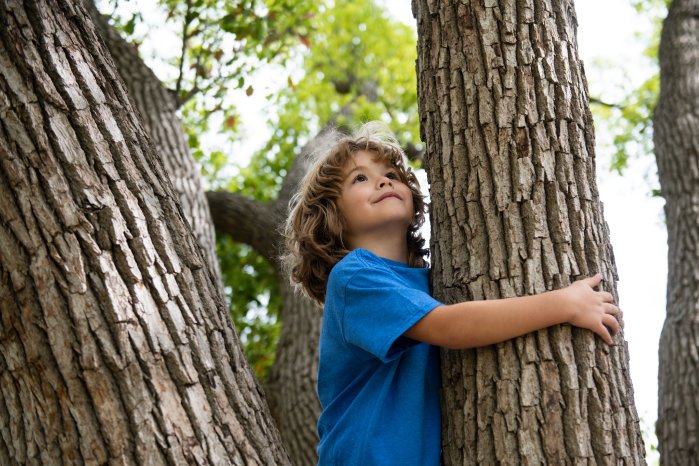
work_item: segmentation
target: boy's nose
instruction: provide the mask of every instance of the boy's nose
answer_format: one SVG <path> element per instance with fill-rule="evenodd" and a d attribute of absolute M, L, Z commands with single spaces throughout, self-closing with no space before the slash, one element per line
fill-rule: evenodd
<path fill-rule="evenodd" d="M 383 178 L 380 182 L 379 184 L 379 188 L 383 188 L 387 184 L 392 186 L 391 180 L 387 178 Z"/>

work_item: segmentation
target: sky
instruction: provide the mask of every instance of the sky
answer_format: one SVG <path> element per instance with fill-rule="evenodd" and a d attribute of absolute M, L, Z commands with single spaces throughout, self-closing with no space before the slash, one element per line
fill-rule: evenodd
<path fill-rule="evenodd" d="M 604 208 L 604 215 L 609 227 L 619 277 L 618 290 L 625 323 L 624 335 L 629 347 L 631 372 L 637 409 L 642 421 L 642 428 L 651 433 L 650 442 L 655 443 L 652 426 L 656 419 L 658 342 L 665 314 L 665 295 L 667 271 L 667 240 L 663 214 L 663 199 L 650 197 L 650 189 L 658 187 L 655 163 L 652 153 L 632 161 L 623 176 L 608 172 L 612 136 L 600 122 L 596 122 L 598 185 Z M 630 0 L 579 0 L 575 3 L 578 20 L 578 49 L 584 64 L 591 96 L 601 97 L 605 101 L 614 102 L 620 98 L 618 89 L 622 83 L 628 88 L 645 80 L 653 70 L 644 64 L 642 56 L 645 45 L 635 37 L 637 33 L 651 30 L 649 20 L 638 15 L 630 5 Z M 264 95 L 275 88 L 285 86 L 290 70 L 267 70 L 255 79 L 256 92 L 241 105 L 243 133 L 257 135 L 234 144 L 232 151 L 238 154 L 252 154 L 269 133 L 265 126 L 268 116 L 264 111 L 267 105 Z M 393 16 L 407 24 L 415 25 L 409 0 L 377 0 L 386 6 Z M 158 14 L 148 4 L 138 3 L 145 17 Z M 649 464 L 656 463 L 657 453 L 649 451 Z M 148 60 L 148 45 L 144 44 L 141 50 Z M 160 47 L 150 53 L 163 55 Z M 244 100 L 242 92 L 233 98 Z M 180 40 L 176 36 L 167 40 Z"/>

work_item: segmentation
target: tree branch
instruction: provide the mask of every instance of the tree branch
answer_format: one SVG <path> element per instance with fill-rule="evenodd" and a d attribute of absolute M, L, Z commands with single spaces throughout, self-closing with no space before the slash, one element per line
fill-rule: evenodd
<path fill-rule="evenodd" d="M 279 233 L 278 228 L 282 220 L 276 212 L 273 204 L 260 202 L 237 193 L 224 191 L 208 191 L 206 195 L 216 232 L 229 234 L 233 240 L 250 245 L 273 265 L 277 261 Z"/>
<path fill-rule="evenodd" d="M 177 79 L 175 91 L 176 95 L 179 95 L 181 88 L 181 84 L 183 76 L 183 69 L 188 40 L 188 27 L 192 20 L 192 0 L 187 0 L 187 7 L 183 23 L 182 34 L 182 46 L 180 59 L 179 66 L 179 74 Z"/>
<path fill-rule="evenodd" d="M 615 108 L 621 110 L 622 110 L 626 107 L 625 106 L 620 104 L 614 103 L 610 103 L 603 101 L 598 98 L 594 97 L 589 97 L 589 101 L 590 103 L 599 105 L 610 108 Z"/>

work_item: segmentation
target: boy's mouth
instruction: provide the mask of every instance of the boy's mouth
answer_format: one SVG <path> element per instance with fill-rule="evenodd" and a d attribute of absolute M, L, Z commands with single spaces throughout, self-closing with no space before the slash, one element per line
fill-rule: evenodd
<path fill-rule="evenodd" d="M 393 192 L 387 192 L 379 197 L 379 199 L 375 202 L 377 203 L 382 201 L 390 197 L 394 197 L 400 200 L 402 200 L 402 199 L 397 193 Z"/>

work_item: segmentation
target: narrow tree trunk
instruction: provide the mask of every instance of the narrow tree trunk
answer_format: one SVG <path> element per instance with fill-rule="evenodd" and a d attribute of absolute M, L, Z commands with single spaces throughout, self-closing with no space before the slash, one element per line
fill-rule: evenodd
<path fill-rule="evenodd" d="M 294 292 L 290 286 L 288 276 L 279 270 L 282 301 L 282 327 L 274 364 L 271 368 L 265 384 L 265 390 L 272 414 L 276 421 L 286 448 L 295 466 L 312 466 L 318 463 L 317 451 L 318 437 L 316 424 L 321 408 L 317 393 L 318 352 L 322 311 L 310 300 Z"/>
<path fill-rule="evenodd" d="M 661 465 L 699 465 L 699 27 L 699 0 L 675 0 L 670 4 L 668 16 L 664 23 L 660 46 L 660 96 L 654 115 L 654 140 L 661 187 L 664 198 L 668 232 L 668 266 L 667 315 L 660 338 L 659 357 L 659 384 L 657 432 Z"/>
<path fill-rule="evenodd" d="M 255 380 L 245 362 L 223 300 L 207 268 L 195 239 L 181 214 L 161 162 L 145 136 L 111 60 L 81 6 L 69 1 L 4 1 L 0 3 L 0 351 L 0 464 L 288 464 L 288 460 Z"/>
<path fill-rule="evenodd" d="M 425 163 L 431 187 L 433 274 L 435 296 L 447 302 L 502 298 L 538 293 L 569 285 L 573 280 L 602 272 L 606 289 L 615 294 L 616 269 L 595 181 L 594 136 L 583 69 L 577 54 L 574 7 L 570 1 L 458 1 L 414 0 L 413 7 L 418 23 L 418 85 L 422 135 L 426 143 Z M 633 399 L 626 346 L 620 334 L 614 346 L 606 346 L 592 332 L 560 325 L 493 346 L 470 351 L 443 353 L 444 464 L 645 464 L 642 439 Z"/>

